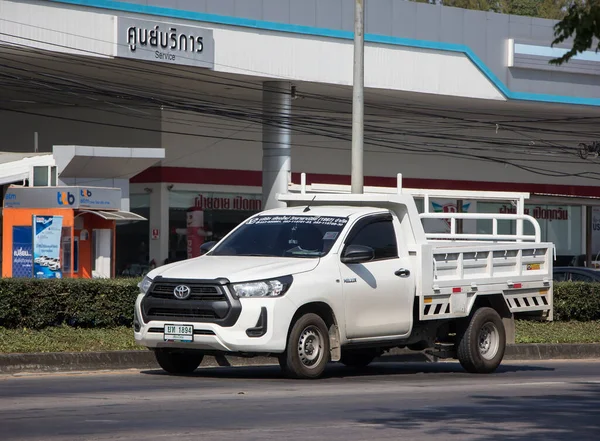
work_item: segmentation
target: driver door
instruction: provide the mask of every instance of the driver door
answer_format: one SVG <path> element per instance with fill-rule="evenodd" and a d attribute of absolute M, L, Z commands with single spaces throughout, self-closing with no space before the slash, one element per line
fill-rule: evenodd
<path fill-rule="evenodd" d="M 374 258 L 367 262 L 347 264 L 339 262 L 342 281 L 346 323 L 346 337 L 352 339 L 405 335 L 411 330 L 415 283 L 414 278 L 415 268 L 411 268 L 408 253 L 399 253 L 394 219 L 390 213 L 382 215 L 372 215 L 359 220 L 349 233 L 342 248 L 341 258 L 349 245 L 357 245 L 368 246 L 374 250 Z"/>

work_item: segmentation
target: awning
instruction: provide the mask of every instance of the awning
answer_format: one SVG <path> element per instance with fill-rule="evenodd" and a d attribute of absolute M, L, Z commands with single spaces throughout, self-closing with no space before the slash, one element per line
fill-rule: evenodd
<path fill-rule="evenodd" d="M 153 166 L 165 159 L 165 149 L 161 148 L 92 147 L 88 146 L 62 146 L 54 145 L 53 150 L 53 156 L 56 160 L 57 170 L 61 179 L 76 179 L 77 183 L 93 180 L 128 179 Z"/>
<path fill-rule="evenodd" d="M 532 193 L 530 198 L 527 202 L 527 204 L 535 204 L 533 203 L 542 204 L 546 203 L 549 204 L 576 205 L 600 205 L 600 197 L 596 196 L 583 196 L 563 194 L 539 193 Z"/>
<path fill-rule="evenodd" d="M 31 174 L 32 167 L 39 166 L 55 166 L 55 160 L 52 154 L 44 153 L 22 153 L 0 152 L 0 185 L 15 183 L 31 178 Z"/>
<path fill-rule="evenodd" d="M 96 215 L 101 217 L 106 220 L 125 221 L 146 221 L 147 219 L 135 213 L 130 212 L 126 211 L 117 210 L 113 211 L 89 210 L 78 210 L 80 214 L 88 213 Z"/>

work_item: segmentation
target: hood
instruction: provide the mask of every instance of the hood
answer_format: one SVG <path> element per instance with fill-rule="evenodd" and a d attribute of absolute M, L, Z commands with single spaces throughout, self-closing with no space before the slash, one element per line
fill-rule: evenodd
<path fill-rule="evenodd" d="M 185 279 L 208 279 L 225 278 L 234 283 L 267 279 L 306 272 L 310 271 L 317 267 L 320 259 L 316 258 L 292 258 L 241 256 L 215 256 L 205 255 L 200 257 L 170 264 L 157 268 L 147 275 L 152 278 L 159 276 L 166 278 Z"/>

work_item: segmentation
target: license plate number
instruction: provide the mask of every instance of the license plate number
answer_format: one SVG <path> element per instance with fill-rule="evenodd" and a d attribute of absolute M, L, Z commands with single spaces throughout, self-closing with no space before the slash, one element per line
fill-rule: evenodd
<path fill-rule="evenodd" d="M 193 342 L 193 325 L 164 325 L 164 341 L 185 342 Z"/>

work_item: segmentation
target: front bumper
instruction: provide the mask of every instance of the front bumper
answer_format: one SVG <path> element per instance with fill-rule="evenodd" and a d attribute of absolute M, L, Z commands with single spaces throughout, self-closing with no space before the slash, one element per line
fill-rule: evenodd
<path fill-rule="evenodd" d="M 142 301 L 145 295 L 141 294 L 136 298 L 134 331 L 136 343 L 149 348 L 171 348 L 200 350 L 230 353 L 281 353 L 285 350 L 288 328 L 296 310 L 295 305 L 285 297 L 273 298 L 252 298 L 239 300 L 241 307 L 235 323 L 222 326 L 216 323 L 187 321 L 182 319 L 172 320 L 143 320 Z M 164 340 L 163 328 L 167 324 L 183 324 L 193 326 L 194 334 L 192 342 L 168 342 Z"/>

